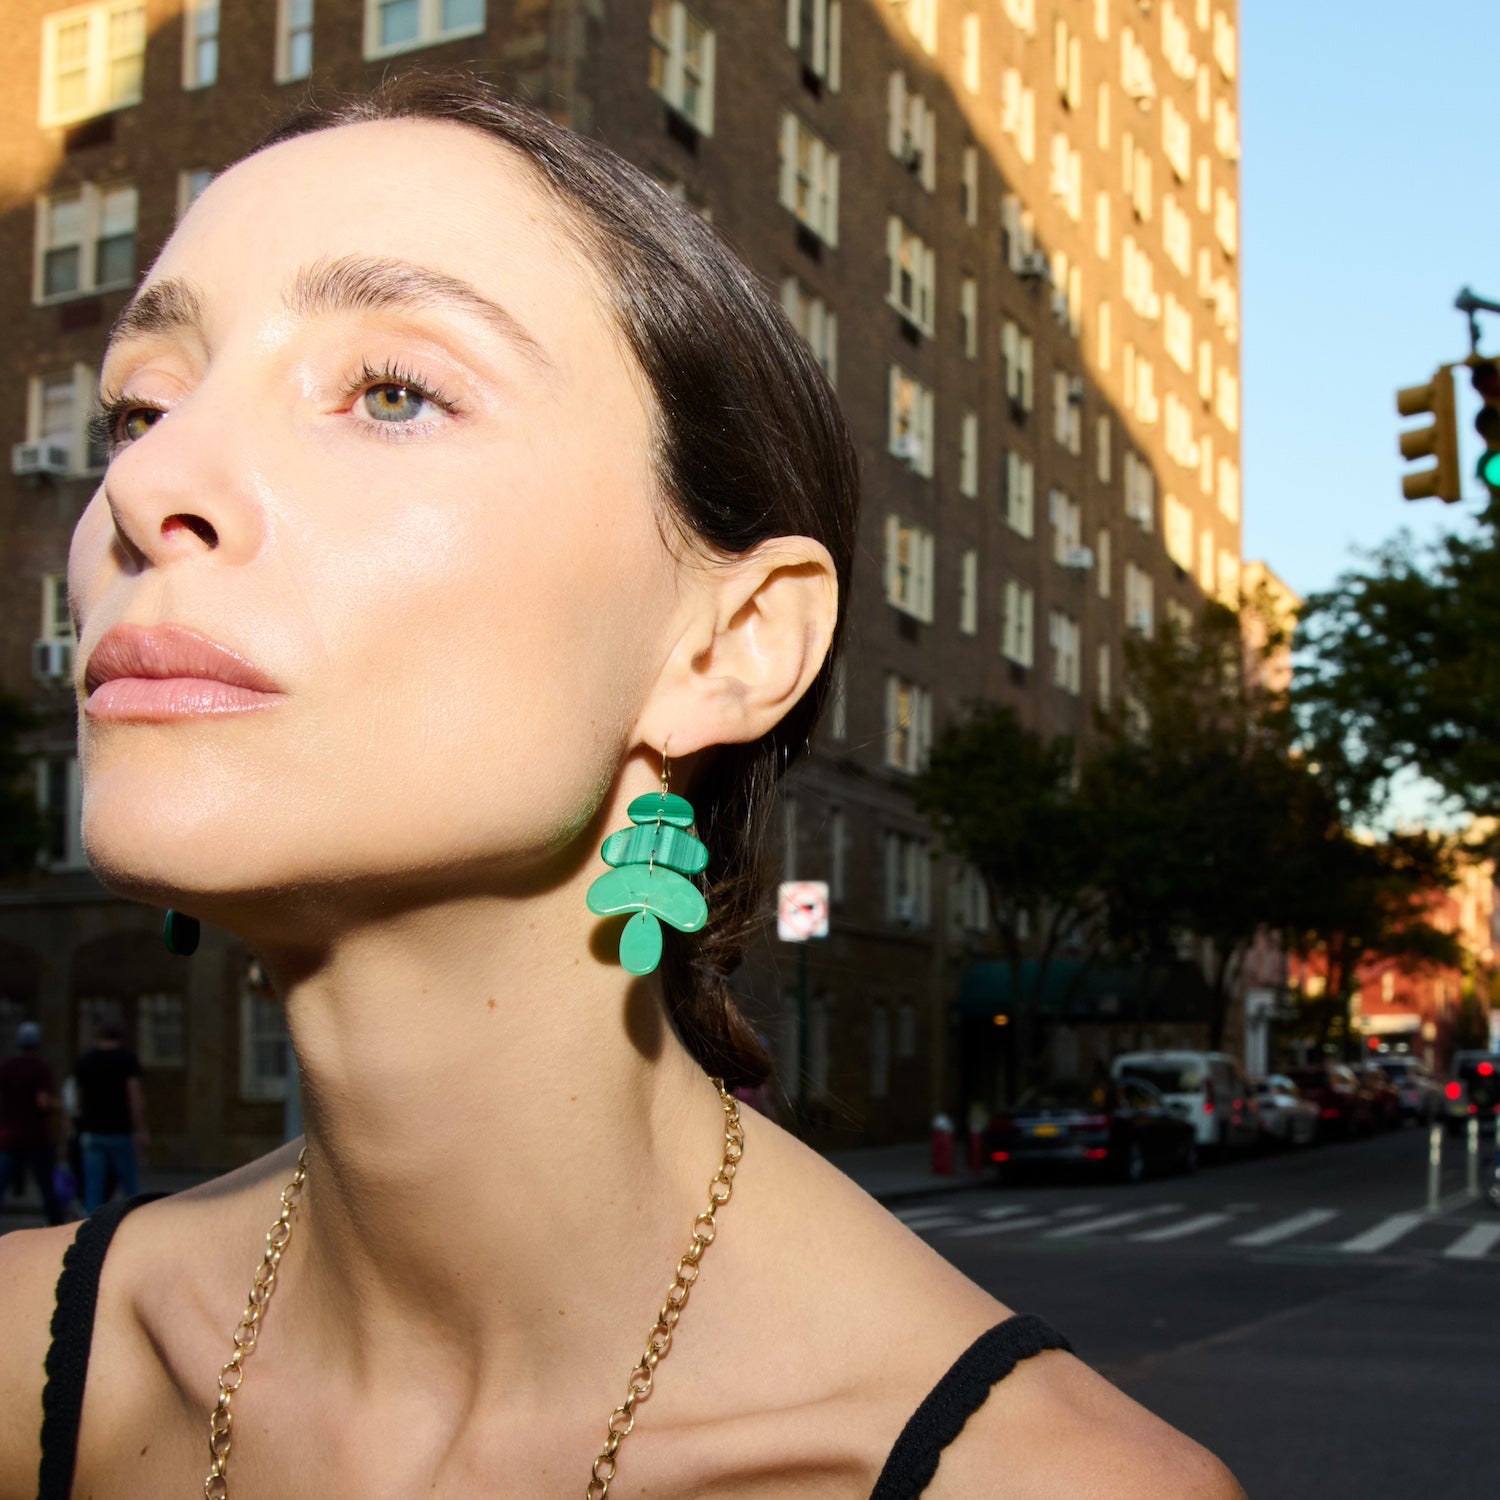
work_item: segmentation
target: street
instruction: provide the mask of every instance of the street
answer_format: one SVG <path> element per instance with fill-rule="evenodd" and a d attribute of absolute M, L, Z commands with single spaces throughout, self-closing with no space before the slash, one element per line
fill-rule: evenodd
<path fill-rule="evenodd" d="M 1493 1382 L 1500 1328 L 1500 1212 L 1462 1197 L 1461 1142 L 1446 1141 L 1443 1211 L 1424 1214 L 1427 1133 L 1409 1129 L 1369 1140 L 1229 1163 L 1136 1186 L 1051 1182 L 970 1190 L 894 1210 L 950 1261 L 1015 1309 L 1041 1314 L 1070 1337 L 1078 1354 L 1131 1395 L 1221 1456 L 1255 1500 L 1431 1500 L 1493 1492 L 1499 1451 Z"/>

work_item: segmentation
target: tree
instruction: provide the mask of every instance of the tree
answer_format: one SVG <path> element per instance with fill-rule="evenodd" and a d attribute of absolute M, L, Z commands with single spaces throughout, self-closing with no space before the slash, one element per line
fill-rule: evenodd
<path fill-rule="evenodd" d="M 19 738 L 35 726 L 35 715 L 20 700 L 0 691 L 0 876 L 11 877 L 34 869 L 37 856 L 44 844 L 44 826 L 36 801 L 36 793 L 28 778 L 29 763 L 18 747 Z"/>
<path fill-rule="evenodd" d="M 1048 739 L 1022 726 L 1013 709 L 980 704 L 938 738 L 914 792 L 916 808 L 929 817 L 947 849 L 973 866 L 985 883 L 1014 1001 L 1008 1087 L 1014 1093 L 1017 1067 L 1029 1072 L 1037 1061 L 1042 1037 L 1039 1017 L 1052 963 L 1063 952 L 1088 939 L 1099 910 L 1096 882 L 1098 836 L 1078 795 L 1073 743 L 1065 737 Z"/>

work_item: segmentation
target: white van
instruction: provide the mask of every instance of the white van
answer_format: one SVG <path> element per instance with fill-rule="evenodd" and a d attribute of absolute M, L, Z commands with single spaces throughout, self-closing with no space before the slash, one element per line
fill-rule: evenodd
<path fill-rule="evenodd" d="M 1205 1151 L 1223 1151 L 1257 1144 L 1258 1122 L 1254 1098 L 1239 1063 L 1226 1053 L 1184 1050 L 1128 1052 L 1113 1059 L 1112 1076 L 1117 1079 L 1128 1076 L 1146 1080 L 1162 1094 L 1170 1110 L 1194 1125 L 1198 1144 Z"/>

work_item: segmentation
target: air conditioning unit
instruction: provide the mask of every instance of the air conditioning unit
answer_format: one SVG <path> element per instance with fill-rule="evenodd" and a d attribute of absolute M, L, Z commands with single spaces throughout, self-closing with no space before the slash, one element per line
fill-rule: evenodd
<path fill-rule="evenodd" d="M 900 161 L 909 171 L 915 174 L 920 172 L 923 164 L 923 150 L 921 145 L 915 138 L 908 134 L 903 139 Z"/>
<path fill-rule="evenodd" d="M 33 642 L 32 661 L 34 675 L 43 682 L 55 683 L 72 681 L 75 643 L 65 639 L 40 639 Z"/>
<path fill-rule="evenodd" d="M 917 913 L 917 907 L 915 897 L 907 894 L 897 896 L 895 903 L 895 909 L 896 919 L 904 925 L 911 925 L 916 921 Z"/>
<path fill-rule="evenodd" d="M 895 456 L 915 466 L 922 461 L 922 445 L 919 437 L 915 433 L 905 432 L 897 435 L 892 450 Z"/>
<path fill-rule="evenodd" d="M 1079 376 L 1074 376 L 1069 379 L 1067 398 L 1070 404 L 1080 406 L 1085 402 L 1085 380 Z"/>
<path fill-rule="evenodd" d="M 1090 570 L 1094 567 L 1095 558 L 1093 550 L 1089 546 L 1069 547 L 1061 559 L 1062 567 L 1084 571 Z"/>
<path fill-rule="evenodd" d="M 1127 625 L 1131 628 L 1149 634 L 1152 628 L 1152 619 L 1151 612 L 1147 609 L 1138 607 L 1129 611 L 1127 615 Z"/>
<path fill-rule="evenodd" d="M 1051 273 L 1049 261 L 1043 252 L 1033 250 L 1022 255 L 1018 274 L 1022 279 L 1046 282 L 1050 283 Z"/>
<path fill-rule="evenodd" d="M 70 450 L 66 445 L 50 442 L 16 443 L 12 449 L 12 473 L 17 476 L 43 475 L 57 477 L 66 476 L 70 467 Z"/>

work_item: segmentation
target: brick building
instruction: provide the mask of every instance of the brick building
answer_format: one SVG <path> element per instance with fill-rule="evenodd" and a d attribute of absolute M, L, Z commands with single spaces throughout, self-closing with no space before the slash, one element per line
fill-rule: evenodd
<path fill-rule="evenodd" d="M 359 89 L 393 67 L 473 64 L 634 160 L 711 219 L 774 289 L 835 380 L 862 454 L 867 502 L 841 696 L 784 804 L 785 873 L 831 882 L 833 933 L 807 952 L 805 1005 L 789 950 L 767 937 L 738 979 L 823 1138 L 889 1139 L 919 1129 L 936 1104 L 953 1105 L 956 995 L 986 936 L 979 882 L 935 852 L 907 792 L 934 733 L 970 699 L 999 699 L 1044 730 L 1087 733 L 1093 705 L 1117 691 L 1124 637 L 1239 587 L 1236 30 L 1233 0 L 365 0 L 13 0 L 5 33 L 0 248 L 12 293 L 0 308 L 0 362 L 27 397 L 6 434 L 15 472 L 0 476 L 0 683 L 38 703 L 46 726 L 31 747 L 52 832 L 41 872 L 0 893 L 0 1021 L 35 1014 L 62 1062 L 92 1015 L 117 1012 L 137 1033 L 164 1154 L 216 1164 L 236 1159 L 278 1133 L 284 1056 L 276 1007 L 240 946 L 214 932 L 187 966 L 160 949 L 156 916 L 103 894 L 78 850 L 70 626 L 59 582 L 70 531 L 101 472 L 85 426 L 99 354 L 109 324 L 193 195 L 307 86 Z"/>

